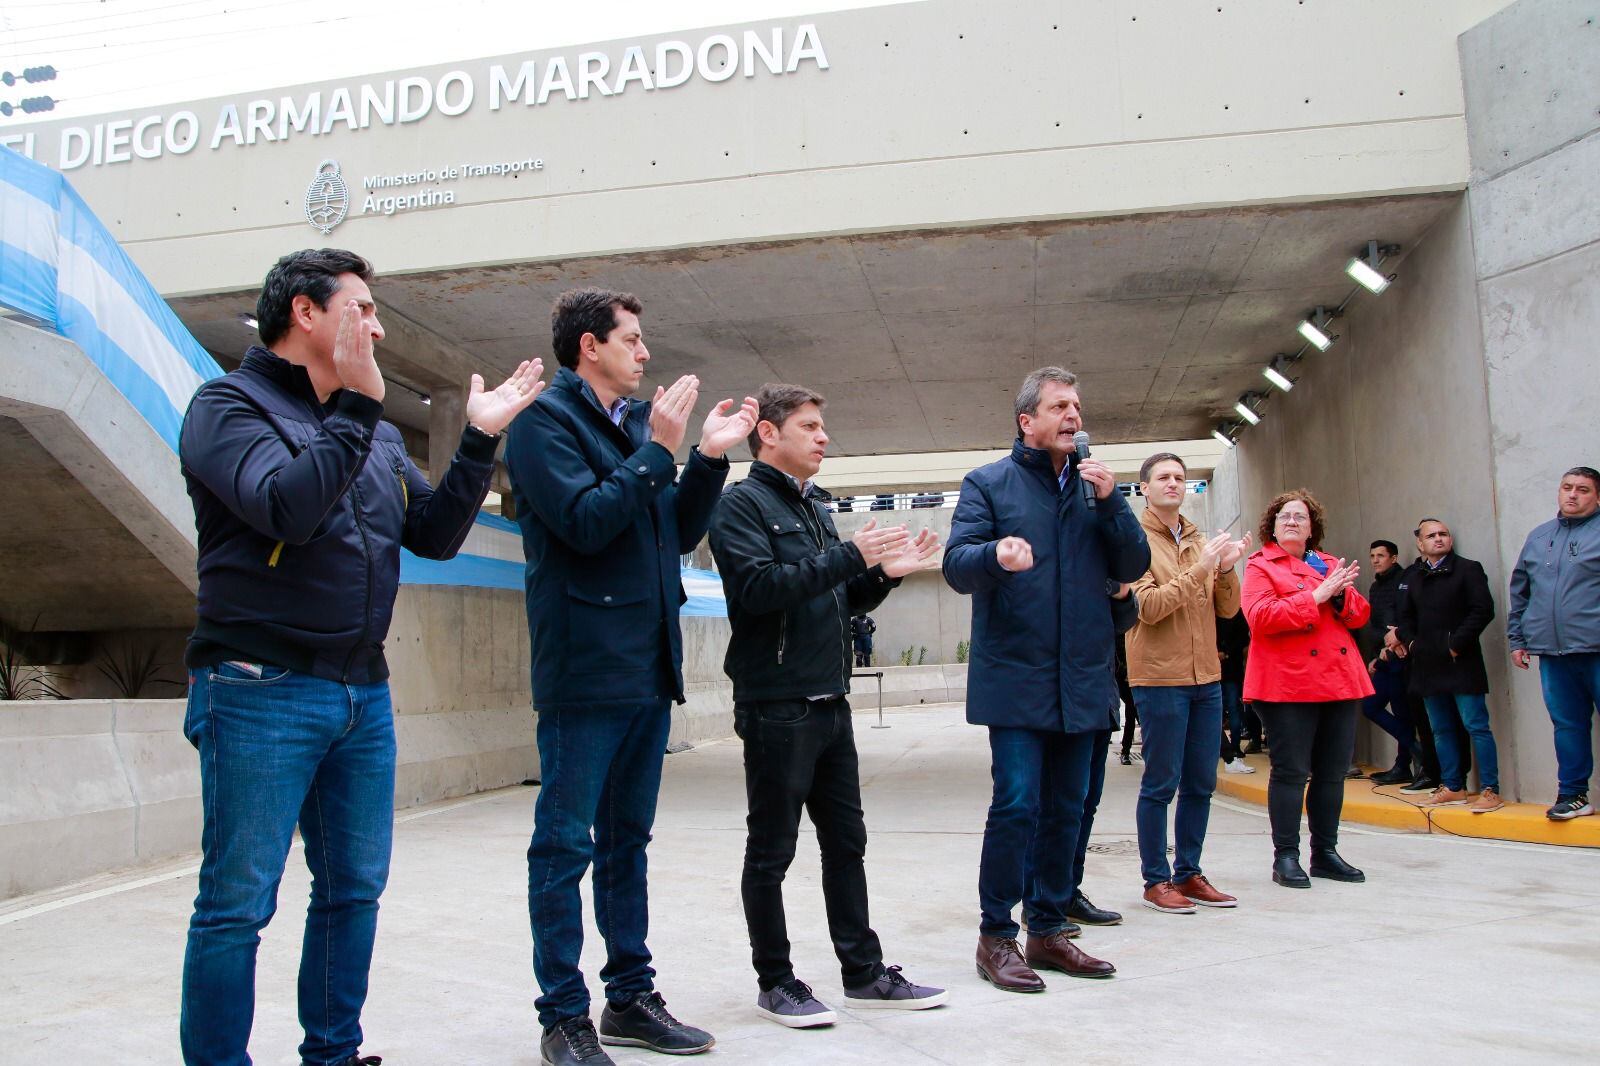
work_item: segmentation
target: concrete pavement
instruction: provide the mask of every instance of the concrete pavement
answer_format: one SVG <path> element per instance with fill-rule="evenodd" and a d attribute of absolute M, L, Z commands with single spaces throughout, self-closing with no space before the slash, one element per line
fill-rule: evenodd
<path fill-rule="evenodd" d="M 1171 917 L 1141 909 L 1132 813 L 1139 769 L 1111 765 L 1085 888 L 1096 903 L 1125 911 L 1124 926 L 1086 931 L 1082 946 L 1119 966 L 1115 979 L 1095 983 L 1051 974 L 1043 996 L 1006 995 L 982 983 L 973 972 L 976 867 L 989 785 L 984 732 L 964 724 L 958 704 L 888 712 L 889 730 L 869 729 L 876 715 L 858 714 L 875 924 L 889 957 L 917 981 L 950 987 L 950 1005 L 927 1013 L 842 1011 L 832 1030 L 788 1031 L 757 1018 L 738 890 L 744 800 L 738 742 L 715 742 L 668 758 L 652 860 L 652 938 L 662 990 L 675 1014 L 718 1035 L 708 1063 L 1088 1063 L 1333 1061 L 1380 1056 L 1400 1061 L 1539 1062 L 1584 1060 L 1593 1054 L 1600 967 L 1600 855 L 1587 851 L 1346 828 L 1341 850 L 1370 875 L 1365 886 L 1317 882 L 1310 892 L 1272 886 L 1266 820 L 1259 810 L 1218 797 L 1204 865 L 1218 886 L 1241 897 L 1240 909 Z M 396 833 L 393 876 L 383 906 L 363 1047 L 391 1064 L 538 1063 L 524 885 L 533 788 L 513 788 L 402 814 Z M 193 862 L 132 872 L 0 907 L 0 1064 L 174 1063 L 183 933 L 194 888 Z M 263 935 L 253 1053 L 258 1064 L 295 1064 L 294 975 L 308 878 L 297 851 L 283 885 L 279 916 Z M 844 1008 L 823 917 L 814 839 L 805 835 L 787 886 L 796 968 L 826 1003 Z M 584 962 L 594 993 L 603 956 L 591 931 Z M 617 1062 L 665 1064 L 670 1059 L 617 1049 Z"/>

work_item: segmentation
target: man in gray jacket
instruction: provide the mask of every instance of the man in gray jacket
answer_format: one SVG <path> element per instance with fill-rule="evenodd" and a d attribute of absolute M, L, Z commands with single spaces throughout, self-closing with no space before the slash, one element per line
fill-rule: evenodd
<path fill-rule="evenodd" d="M 1600 698 L 1600 518 L 1600 470 L 1580 465 L 1564 473 L 1558 491 L 1558 516 L 1530 532 L 1511 577 L 1507 635 L 1514 666 L 1528 670 L 1531 656 L 1538 655 L 1543 696 L 1553 724 L 1558 770 L 1558 798 L 1546 815 L 1553 820 L 1566 820 L 1595 813 L 1586 793 L 1594 767 L 1591 726 Z"/>

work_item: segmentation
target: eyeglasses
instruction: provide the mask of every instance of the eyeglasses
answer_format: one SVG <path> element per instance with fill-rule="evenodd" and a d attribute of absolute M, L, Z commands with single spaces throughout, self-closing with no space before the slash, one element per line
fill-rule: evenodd
<path fill-rule="evenodd" d="M 1280 511 L 1276 517 L 1276 521 L 1286 524 L 1307 524 L 1311 521 L 1309 515 L 1304 515 L 1296 513 L 1284 512 Z"/>

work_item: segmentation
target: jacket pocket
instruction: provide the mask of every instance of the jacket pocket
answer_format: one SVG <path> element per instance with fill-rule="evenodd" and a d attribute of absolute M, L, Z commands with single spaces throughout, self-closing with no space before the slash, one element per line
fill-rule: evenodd
<path fill-rule="evenodd" d="M 641 603 L 648 597 L 650 590 L 636 587 L 613 589 L 585 587 L 569 581 L 566 592 L 570 598 L 579 602 L 600 607 L 619 607 Z"/>

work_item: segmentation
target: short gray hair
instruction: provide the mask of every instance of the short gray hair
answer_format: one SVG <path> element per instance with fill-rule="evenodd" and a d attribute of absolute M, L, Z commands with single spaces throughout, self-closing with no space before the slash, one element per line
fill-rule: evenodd
<path fill-rule="evenodd" d="M 1078 379 L 1075 374 L 1058 366 L 1046 366 L 1033 371 L 1026 377 L 1016 398 L 1014 408 L 1014 416 L 1018 421 L 1017 427 L 1020 434 L 1020 415 L 1025 414 L 1036 414 L 1040 400 L 1043 383 L 1052 382 L 1075 387 Z"/>

